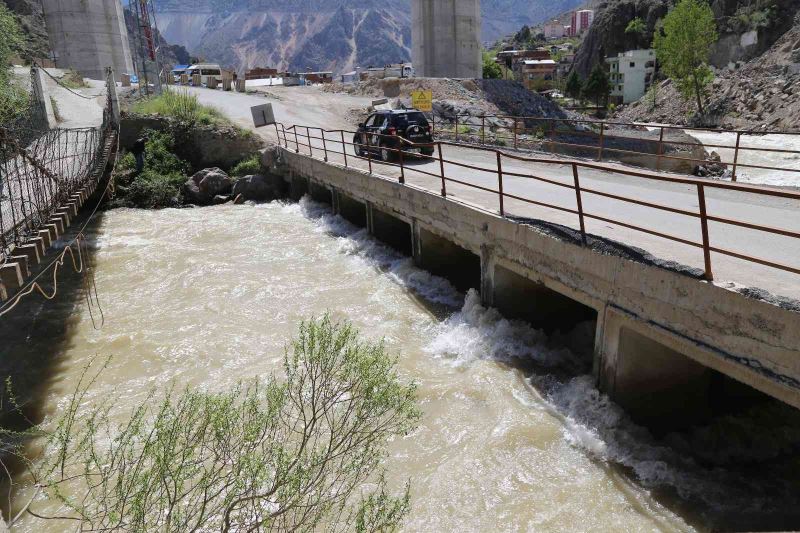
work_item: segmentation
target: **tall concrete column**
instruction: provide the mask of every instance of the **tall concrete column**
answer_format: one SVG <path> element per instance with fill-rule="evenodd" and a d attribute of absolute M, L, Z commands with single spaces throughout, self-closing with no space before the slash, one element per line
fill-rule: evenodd
<path fill-rule="evenodd" d="M 481 19 L 480 0 L 412 0 L 412 58 L 416 72 L 422 77 L 482 78 L 482 66 L 480 40 L 481 32 Z"/>
<path fill-rule="evenodd" d="M 120 0 L 43 0 L 42 4 L 51 47 L 56 55 L 56 65 L 60 68 L 73 68 L 84 77 L 99 80 L 104 78 L 106 68 L 111 67 L 118 73 L 133 73 L 133 65 L 122 7 Z"/>

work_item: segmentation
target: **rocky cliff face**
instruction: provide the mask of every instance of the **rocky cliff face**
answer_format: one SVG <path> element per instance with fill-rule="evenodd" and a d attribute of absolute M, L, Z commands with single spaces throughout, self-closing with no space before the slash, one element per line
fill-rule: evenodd
<path fill-rule="evenodd" d="M 240 68 L 259 66 L 272 66 L 281 69 L 302 70 L 306 69 L 344 71 L 359 66 L 383 66 L 389 62 L 409 61 L 411 44 L 410 0 L 168 0 L 159 3 L 158 25 L 167 40 L 184 46 L 193 53 L 214 61 Z M 483 0 L 483 39 L 489 41 L 518 30 L 522 25 L 536 23 L 579 4 L 581 0 Z"/>
<path fill-rule="evenodd" d="M 715 14 L 720 38 L 711 55 L 711 63 L 717 67 L 724 67 L 731 63 L 752 59 L 765 51 L 792 26 L 792 18 L 800 6 L 800 0 L 769 0 L 754 3 L 747 0 L 713 0 L 710 5 Z M 632 49 L 650 46 L 657 21 L 665 16 L 670 6 L 674 4 L 674 0 L 611 0 L 599 5 L 595 19 L 576 55 L 574 67 L 581 76 L 587 76 L 594 65 L 608 56 Z M 643 18 L 648 30 L 643 36 L 626 34 L 625 30 L 629 22 L 636 17 Z"/>
<path fill-rule="evenodd" d="M 23 47 L 19 54 L 25 59 L 38 58 L 45 58 L 49 57 L 49 42 L 44 17 L 40 3 L 34 0 L 0 0 L 0 2 L 4 3 L 17 17 L 25 39 Z"/>

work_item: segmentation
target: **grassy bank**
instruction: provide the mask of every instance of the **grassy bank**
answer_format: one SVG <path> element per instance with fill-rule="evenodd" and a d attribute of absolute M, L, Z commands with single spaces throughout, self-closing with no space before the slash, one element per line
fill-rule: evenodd
<path fill-rule="evenodd" d="M 131 111 L 137 114 L 168 116 L 189 124 L 218 125 L 232 126 L 231 121 L 215 108 L 199 103 L 197 97 L 186 92 L 172 89 L 165 89 L 160 95 L 137 102 L 132 106 Z"/>

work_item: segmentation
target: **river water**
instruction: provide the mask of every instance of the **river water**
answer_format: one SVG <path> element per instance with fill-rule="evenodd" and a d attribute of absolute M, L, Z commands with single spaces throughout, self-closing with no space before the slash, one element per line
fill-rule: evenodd
<path fill-rule="evenodd" d="M 105 213 L 93 239 L 97 287 L 105 321 L 80 302 L 72 303 L 64 330 L 47 321 L 61 315 L 44 306 L 31 330 L 22 332 L 15 357 L 37 359 L 50 334 L 61 337 L 42 388 L 43 412 L 49 417 L 65 404 L 85 365 L 97 357 L 114 356 L 91 393 L 89 401 L 113 393 L 121 409 L 143 399 L 151 387 L 167 387 L 170 382 L 215 390 L 233 385 L 239 379 L 279 372 L 283 346 L 294 335 L 299 320 L 329 311 L 337 318 L 349 318 L 369 338 L 385 337 L 389 349 L 398 355 L 403 375 L 419 382 L 419 402 L 425 415 L 417 432 L 393 443 L 388 466 L 396 487 L 411 479 L 413 506 L 405 531 L 685 531 L 706 525 L 709 509 L 726 513 L 770 510 L 778 493 L 795 502 L 796 476 L 785 481 L 771 471 L 762 485 L 718 462 L 709 466 L 687 457 L 680 447 L 708 448 L 720 439 L 714 431 L 672 437 L 671 448 L 636 426 L 596 390 L 585 364 L 569 348 L 588 328 L 549 338 L 524 324 L 506 321 L 495 312 L 482 308 L 476 293 L 460 294 L 449 283 L 414 267 L 413 263 L 337 217 L 325 206 L 304 200 L 299 203 L 273 203 L 255 206 L 222 206 L 200 209 L 148 211 L 119 209 Z M 728 459 L 774 457 L 797 451 L 800 436 L 782 426 L 753 442 L 751 419 L 746 434 L 726 438 Z M 27 521 L 17 531 L 42 532 L 42 523 Z M 49 522 L 47 531 L 62 532 L 66 525 Z M 532 362 L 525 371 L 512 361 Z"/>

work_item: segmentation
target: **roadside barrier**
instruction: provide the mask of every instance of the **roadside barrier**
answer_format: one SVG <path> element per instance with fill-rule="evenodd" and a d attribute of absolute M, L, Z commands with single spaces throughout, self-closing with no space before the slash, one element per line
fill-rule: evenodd
<path fill-rule="evenodd" d="M 396 135 L 370 134 L 356 140 L 357 131 L 329 130 L 317 127 L 297 125 L 286 126 L 277 122 L 275 126 L 279 143 L 284 147 L 329 162 L 331 154 L 343 155 L 344 167 L 352 167 L 352 158 L 367 162 L 367 169 L 371 175 L 377 163 L 400 168 L 399 183 L 405 184 L 407 173 L 413 172 L 440 180 L 442 197 L 448 197 L 447 185 L 453 183 L 496 195 L 499 205 L 498 213 L 503 217 L 509 216 L 506 207 L 508 199 L 576 215 L 582 242 L 587 244 L 586 219 L 611 224 L 695 248 L 703 252 L 704 279 L 713 281 L 712 252 L 800 275 L 800 264 L 790 265 L 749 255 L 747 250 L 722 248 L 711 243 L 709 223 L 748 229 L 768 234 L 800 239 L 800 232 L 728 217 L 710 210 L 706 200 L 707 190 L 722 190 L 759 197 L 776 197 L 800 202 L 800 192 L 789 190 L 698 178 L 673 176 L 652 172 L 636 171 L 601 163 L 538 157 L 526 157 L 483 146 L 468 146 L 448 141 L 418 144 Z M 658 182 L 684 186 L 695 195 L 698 207 L 696 211 L 632 197 L 623 193 L 617 194 L 581 184 L 581 171 L 593 170 Z M 667 233 L 661 228 L 646 228 L 637 221 L 625 220 L 587 211 L 584 206 L 588 197 L 601 197 L 697 220 L 700 237 L 699 241 Z M 504 181 L 511 177 L 537 181 L 553 187 L 574 190 L 574 204 L 570 206 L 558 205 L 541 200 L 510 193 L 504 189 Z M 564 181 L 510 170 L 503 165 L 509 161 L 533 163 L 556 167 L 569 166 L 571 171 Z M 442 148 L 448 146 L 475 150 L 485 153 L 492 166 L 479 166 L 445 158 Z M 446 166 L 462 168 L 491 175 L 497 188 L 467 182 L 446 173 Z M 409 150 L 415 150 L 413 157 L 437 163 L 438 172 L 433 172 L 418 165 L 408 166 Z M 377 159 L 372 155 L 375 148 L 391 158 Z M 392 148 L 390 144 L 400 144 L 404 148 Z M 348 146 L 355 152 L 348 155 Z"/>
<path fill-rule="evenodd" d="M 656 124 L 608 121 L 588 119 L 560 119 L 525 116 L 501 115 L 483 115 L 477 116 L 457 114 L 450 120 L 437 119 L 435 115 L 429 116 L 435 133 L 459 141 L 493 145 L 501 144 L 517 149 L 531 143 L 541 143 L 552 153 L 559 147 L 576 150 L 595 152 L 595 159 L 600 162 L 625 155 L 656 157 L 656 169 L 661 170 L 664 161 L 682 162 L 695 165 L 721 164 L 731 169 L 731 180 L 735 182 L 742 169 L 754 169 L 788 173 L 800 177 L 800 167 L 790 168 L 756 164 L 744 162 L 747 156 L 760 153 L 788 155 L 800 159 L 800 150 L 757 147 L 747 142 L 765 135 L 778 135 L 795 138 L 800 137 L 800 132 L 729 130 Z M 736 137 L 730 144 L 689 142 L 670 138 L 669 132 L 684 132 L 715 133 L 726 133 Z M 732 157 L 718 161 L 707 158 L 687 157 L 668 153 L 667 147 L 691 149 L 728 150 L 733 152 Z M 610 140 L 633 141 L 652 147 L 651 151 L 610 147 Z M 628 128 L 632 131 L 648 129 L 653 137 L 620 135 L 614 128 Z"/>

